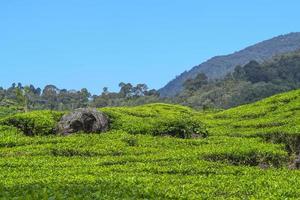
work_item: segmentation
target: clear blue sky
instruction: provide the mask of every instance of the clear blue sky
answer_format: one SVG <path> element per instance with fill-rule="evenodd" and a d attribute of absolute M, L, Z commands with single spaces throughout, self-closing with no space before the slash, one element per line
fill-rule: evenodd
<path fill-rule="evenodd" d="M 103 87 L 107 86 L 112 90 L 118 90 L 117 86 L 120 81 L 136 83 L 146 83 L 152 88 L 159 88 L 180 73 L 216 55 L 228 54 L 265 39 L 282 34 L 300 31 L 300 0 L 250 0 L 246 1 L 234 0 L 100 0 L 0 0 L 0 86 L 8 87 L 13 82 L 31 83 L 42 87 L 49 83 L 56 84 L 59 88 L 76 89 L 85 87 L 94 93 L 100 93 Z"/>

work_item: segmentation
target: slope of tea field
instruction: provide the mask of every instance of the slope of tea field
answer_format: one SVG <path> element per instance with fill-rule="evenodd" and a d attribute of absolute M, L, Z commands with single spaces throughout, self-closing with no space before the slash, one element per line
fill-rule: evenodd
<path fill-rule="evenodd" d="M 110 131 L 100 134 L 77 134 L 66 137 L 53 135 L 53 129 L 62 113 L 46 111 L 35 111 L 31 113 L 22 113 L 0 117 L 0 198 L 5 199 L 252 199 L 295 199 L 299 197 L 300 171 L 288 168 L 298 151 L 292 147 L 296 148 L 299 131 L 300 91 L 298 90 L 272 97 L 259 102 L 215 113 L 200 113 L 183 106 L 156 104 L 127 108 L 108 108 L 102 109 L 111 119 Z"/>
<path fill-rule="evenodd" d="M 220 135 L 244 137 L 261 137 L 268 141 L 278 143 L 285 143 L 289 151 L 293 153 L 299 153 L 300 147 L 300 90 L 293 91 L 277 95 L 252 104 L 242 106 L 216 113 L 210 114 L 201 114 L 201 120 L 207 124 L 212 135 Z"/>

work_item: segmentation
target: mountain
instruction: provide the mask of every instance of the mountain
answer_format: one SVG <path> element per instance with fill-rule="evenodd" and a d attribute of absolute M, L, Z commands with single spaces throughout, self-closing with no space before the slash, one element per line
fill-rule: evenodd
<path fill-rule="evenodd" d="M 183 88 L 183 84 L 186 80 L 195 78 L 198 73 L 205 73 L 210 79 L 223 78 L 227 73 L 232 72 L 237 65 L 246 65 L 249 61 L 254 60 L 261 62 L 271 59 L 273 56 L 294 51 L 300 49 L 300 32 L 283 35 L 267 40 L 246 48 L 242 50 L 229 55 L 219 56 L 214 57 L 203 63 L 193 68 L 189 71 L 187 71 L 178 76 L 167 84 L 167 85 L 159 90 L 161 97 L 170 97 L 174 96 L 180 92 Z"/>

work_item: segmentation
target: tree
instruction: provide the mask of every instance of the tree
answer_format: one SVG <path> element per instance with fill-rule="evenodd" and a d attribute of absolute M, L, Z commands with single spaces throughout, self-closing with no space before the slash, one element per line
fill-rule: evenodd
<path fill-rule="evenodd" d="M 245 80 L 246 76 L 246 74 L 244 68 L 240 65 L 239 65 L 235 67 L 233 74 L 233 78 L 237 80 Z"/>
<path fill-rule="evenodd" d="M 2 101 L 5 97 L 5 91 L 1 86 L 0 88 L 0 101 Z"/>
<path fill-rule="evenodd" d="M 79 95 L 79 107 L 87 107 L 89 102 L 89 98 L 91 97 L 91 93 L 85 88 L 84 88 L 78 93 Z"/>
<path fill-rule="evenodd" d="M 205 85 L 208 84 L 208 78 L 204 73 L 200 73 L 193 79 L 188 79 L 184 84 L 184 88 L 189 91 L 193 91 L 192 92 L 196 91 Z"/>
<path fill-rule="evenodd" d="M 109 92 L 107 87 L 104 87 L 101 96 L 93 95 L 92 97 L 88 90 L 84 88 L 79 91 L 75 90 L 60 89 L 53 85 L 48 85 L 42 90 L 31 85 L 27 86 L 24 86 L 20 83 L 16 84 L 12 84 L 12 86 L 6 90 L 0 87 L 0 105 L 11 106 L 22 106 L 25 111 L 32 109 L 40 109 L 63 110 L 69 110 L 81 107 L 93 106 L 97 107 L 114 106 L 129 106 L 140 105 L 144 103 L 159 102 L 159 93 L 155 90 L 148 91 L 148 88 L 146 84 L 138 84 L 134 87 L 129 83 L 120 83 L 120 93 L 113 92 Z"/>
<path fill-rule="evenodd" d="M 54 110 L 56 108 L 57 102 L 57 98 L 60 91 L 56 86 L 52 85 L 46 85 L 42 93 L 42 97 L 45 101 L 46 103 L 46 107 L 52 110 Z"/>
<path fill-rule="evenodd" d="M 131 97 L 133 92 L 133 87 L 131 83 L 126 83 L 122 82 L 119 84 L 120 90 L 120 92 L 119 93 L 121 97 L 126 98 Z"/>
<path fill-rule="evenodd" d="M 109 92 L 108 87 L 104 87 L 101 95 L 105 96 L 104 95 L 106 96 L 107 94 L 108 96 Z"/>
<path fill-rule="evenodd" d="M 18 83 L 17 86 L 17 88 L 22 90 L 23 88 L 22 84 L 20 83 Z"/>
<path fill-rule="evenodd" d="M 253 83 L 261 82 L 267 82 L 268 80 L 266 73 L 266 72 L 262 66 L 256 61 L 251 61 L 246 65 L 244 67 L 245 75 L 247 80 Z"/>
<path fill-rule="evenodd" d="M 145 96 L 152 96 L 159 97 L 159 92 L 157 90 L 153 89 L 150 90 L 145 92 Z"/>
<path fill-rule="evenodd" d="M 26 87 L 19 87 L 15 88 L 16 99 L 17 103 L 23 107 L 25 112 L 28 112 L 29 108 L 29 97 L 30 89 L 27 85 Z"/>
<path fill-rule="evenodd" d="M 148 90 L 148 86 L 145 84 L 137 84 L 136 86 L 132 88 L 133 95 L 136 97 L 144 96 L 145 94 Z"/>

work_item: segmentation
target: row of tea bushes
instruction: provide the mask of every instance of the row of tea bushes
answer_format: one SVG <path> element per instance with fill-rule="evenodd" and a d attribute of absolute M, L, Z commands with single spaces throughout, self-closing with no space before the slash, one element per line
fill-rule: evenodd
<path fill-rule="evenodd" d="M 132 134 L 147 134 L 156 136 L 167 135 L 183 138 L 200 137 L 208 137 L 208 132 L 204 124 L 197 117 L 198 113 L 189 108 L 182 106 L 177 105 L 161 104 L 149 104 L 144 106 L 132 107 L 122 107 L 108 108 L 100 109 L 104 112 L 110 117 L 111 121 L 111 130 L 122 130 Z"/>
<path fill-rule="evenodd" d="M 66 137 L 50 136 L 42 136 L 28 137 L 21 134 L 17 129 L 8 127 L 1 127 L 0 134 L 0 198 L 5 199 L 129 199 L 225 199 L 244 198 L 264 199 L 268 197 L 273 199 L 285 197 L 296 198 L 300 193 L 296 188 L 300 181 L 300 173 L 282 168 L 271 168 L 283 163 L 289 158 L 281 145 L 270 144 L 254 138 L 216 137 L 210 137 L 202 139 L 183 139 L 168 137 L 155 137 L 148 135 L 134 135 L 121 131 L 115 131 L 102 134 L 79 134 Z M 256 162 L 268 164 L 270 168 L 266 170 L 255 167 Z"/>
<path fill-rule="evenodd" d="M 110 119 L 110 130 L 121 130 L 133 134 L 145 134 L 157 136 L 171 136 L 183 138 L 200 137 L 206 137 L 208 134 L 207 130 L 204 124 L 196 118 L 197 114 L 196 112 L 186 107 L 174 105 L 162 104 L 151 104 L 143 106 L 135 107 L 107 108 L 101 109 L 104 113 L 108 115 Z M 58 121 L 59 121 L 63 114 L 63 112 L 49 111 L 35 111 L 27 113 L 20 113 L 0 119 L 0 124 L 5 125 L 12 126 L 17 128 L 24 132 L 25 135 L 44 135 L 55 134 Z"/>

